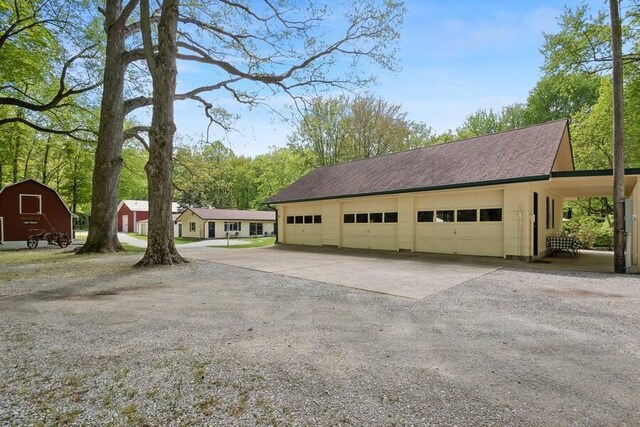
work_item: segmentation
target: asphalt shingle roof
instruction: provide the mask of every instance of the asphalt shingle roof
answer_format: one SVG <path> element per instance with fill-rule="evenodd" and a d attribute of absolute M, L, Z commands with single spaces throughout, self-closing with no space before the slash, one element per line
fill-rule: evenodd
<path fill-rule="evenodd" d="M 453 186 L 475 185 L 486 182 L 523 179 L 550 175 L 567 123 L 566 118 L 544 124 L 407 151 L 317 168 L 277 194 L 267 199 L 264 203 L 277 203 L 396 192 Z"/>
<path fill-rule="evenodd" d="M 197 208 L 187 208 L 203 220 L 245 220 L 268 221 L 275 221 L 275 211 L 261 211 L 241 210 L 219 209 Z"/>

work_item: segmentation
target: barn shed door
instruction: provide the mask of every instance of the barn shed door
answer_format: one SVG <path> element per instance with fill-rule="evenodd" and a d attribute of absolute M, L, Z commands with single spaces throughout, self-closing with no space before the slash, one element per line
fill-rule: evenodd
<path fill-rule="evenodd" d="M 415 225 L 415 246 L 417 252 L 494 256 L 503 256 L 503 190 L 489 191 L 430 194 L 416 197 L 414 217 Z"/>
<path fill-rule="evenodd" d="M 0 217 L 0 243 L 1 245 L 4 241 L 4 222 L 3 217 Z"/>
<path fill-rule="evenodd" d="M 122 218 L 122 229 L 124 233 L 128 233 L 128 215 L 123 215 Z"/>

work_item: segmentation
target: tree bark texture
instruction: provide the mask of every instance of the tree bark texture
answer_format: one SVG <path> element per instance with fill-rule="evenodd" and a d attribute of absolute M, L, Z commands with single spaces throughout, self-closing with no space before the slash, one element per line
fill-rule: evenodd
<path fill-rule="evenodd" d="M 123 162 L 121 155 L 123 139 L 124 105 L 123 93 L 126 67 L 125 57 L 126 19 L 122 19 L 122 0 L 108 0 L 106 4 L 105 19 L 105 30 L 107 34 L 106 55 L 98 141 L 96 152 L 92 184 L 92 198 L 89 233 L 85 244 L 77 253 L 96 253 L 113 252 L 123 250 L 117 235 L 117 210 L 120 172 Z"/>
<path fill-rule="evenodd" d="M 178 17 L 178 0 L 163 0 L 161 14 L 158 26 L 158 51 L 156 55 L 149 49 L 150 27 L 143 24 L 142 32 L 147 32 L 143 37 L 147 36 L 145 48 L 147 52 L 147 60 L 153 83 L 153 107 L 151 127 L 149 133 L 149 160 L 145 167 L 148 180 L 149 204 L 148 243 L 144 258 L 135 265 L 142 266 L 177 264 L 188 262 L 177 252 L 173 238 L 172 203 L 173 196 L 172 173 L 172 157 L 174 136 L 176 129 L 174 121 L 174 100 L 176 88 L 177 69 L 176 60 L 177 52 L 176 37 Z M 147 1 L 141 1 L 141 8 L 148 7 Z"/>
<path fill-rule="evenodd" d="M 623 84 L 621 24 L 619 14 L 619 0 L 610 0 L 610 9 L 613 63 L 613 76 L 612 80 L 613 90 L 613 145 L 614 163 L 613 167 L 614 177 L 614 273 L 626 273 L 625 260 L 626 239 L 624 199 L 624 144 Z"/>

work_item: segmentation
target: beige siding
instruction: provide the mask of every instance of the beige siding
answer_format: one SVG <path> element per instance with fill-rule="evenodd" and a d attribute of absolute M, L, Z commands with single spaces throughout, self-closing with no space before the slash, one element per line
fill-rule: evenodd
<path fill-rule="evenodd" d="M 250 223 L 263 223 L 263 233 L 273 235 L 275 221 L 268 221 L 224 220 L 202 220 L 201 218 L 189 211 L 185 211 L 178 219 L 182 224 L 182 236 L 188 238 L 209 239 L 209 224 L 213 222 L 215 230 L 215 238 L 227 238 L 227 233 L 225 230 L 225 222 L 241 222 L 240 229 L 237 234 L 234 230 L 230 232 L 229 237 L 236 238 L 246 238 L 250 237 Z M 190 223 L 195 223 L 195 232 L 190 231 Z M 177 237 L 177 225 L 173 230 Z"/>
<path fill-rule="evenodd" d="M 554 172 L 559 171 L 573 171 L 573 158 L 571 150 L 571 144 L 569 140 L 568 129 L 566 127 L 554 162 L 553 169 Z"/>
<path fill-rule="evenodd" d="M 188 238 L 196 238 L 200 239 L 204 237 L 203 230 L 203 221 L 199 217 L 195 215 L 190 211 L 185 211 L 179 218 L 183 225 L 182 228 L 182 236 Z M 190 223 L 195 223 L 195 231 L 191 231 Z"/>
<path fill-rule="evenodd" d="M 531 183 L 517 183 L 500 186 L 491 186 L 468 189 L 418 192 L 392 195 L 337 199 L 324 201 L 284 204 L 278 205 L 278 216 L 280 223 L 280 241 L 286 244 L 325 245 L 345 247 L 493 256 L 533 257 L 533 244 L 531 238 L 533 231 L 533 191 L 539 194 L 539 229 L 538 240 L 539 256 L 545 256 L 546 236 L 557 235 L 562 231 L 562 197 L 548 190 L 547 182 Z M 470 209 L 478 211 L 478 222 L 417 222 L 417 211 L 458 210 Z M 398 223 L 364 223 L 344 224 L 344 214 L 373 213 L 398 212 Z M 502 208 L 502 221 L 490 222 L 479 221 L 479 210 L 485 208 Z M 287 216 L 322 215 L 322 224 L 287 224 Z M 555 200 L 555 227 L 546 229 L 546 197 Z"/>
<path fill-rule="evenodd" d="M 398 240 L 398 250 L 406 250 L 415 251 L 415 246 L 414 238 L 415 234 L 414 203 L 414 195 L 400 195 L 397 202 L 398 212 L 398 224 L 397 228 Z"/>
<path fill-rule="evenodd" d="M 504 207 L 503 211 L 504 233 L 504 252 L 505 256 L 524 257 L 531 256 L 531 250 L 530 239 L 533 221 L 532 212 L 532 193 L 529 184 L 514 184 L 505 187 L 504 192 Z"/>

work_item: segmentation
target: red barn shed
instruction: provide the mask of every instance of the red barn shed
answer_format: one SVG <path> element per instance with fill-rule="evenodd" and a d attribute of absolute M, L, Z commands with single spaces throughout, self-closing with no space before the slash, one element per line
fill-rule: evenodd
<path fill-rule="evenodd" d="M 26 240 L 30 235 L 35 234 L 43 230 L 53 230 L 66 233 L 71 239 L 73 228 L 72 214 L 55 190 L 33 179 L 28 179 L 6 186 L 0 190 L 0 243 L 4 241 L 15 241 Z"/>
<path fill-rule="evenodd" d="M 148 201 L 138 200 L 122 200 L 117 207 L 117 228 L 118 232 L 137 232 L 137 225 L 139 221 L 148 220 L 149 216 L 149 212 Z M 177 214 L 178 208 L 178 203 L 172 203 L 172 212 Z"/>

